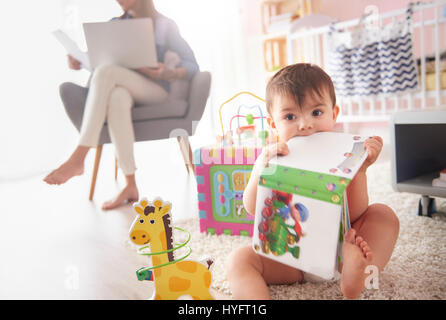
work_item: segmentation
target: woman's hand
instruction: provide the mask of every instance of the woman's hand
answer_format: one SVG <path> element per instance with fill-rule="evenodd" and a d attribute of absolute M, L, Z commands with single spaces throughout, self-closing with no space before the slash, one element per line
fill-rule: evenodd
<path fill-rule="evenodd" d="M 70 55 L 69 54 L 67 55 L 68 59 L 68 65 L 70 69 L 75 70 L 80 70 L 81 68 L 81 63 Z"/>
<path fill-rule="evenodd" d="M 175 70 L 169 69 L 165 67 L 163 63 L 158 63 L 158 68 L 143 67 L 136 70 L 140 71 L 139 72 L 144 74 L 153 79 L 163 80 L 168 81 L 172 81 L 176 79 L 176 74 Z"/>
<path fill-rule="evenodd" d="M 365 170 L 366 169 L 376 161 L 382 149 L 383 145 L 383 140 L 381 137 L 377 136 L 373 136 L 364 141 L 364 146 L 368 154 L 368 156 L 365 161 L 361 168 L 361 169 Z"/>

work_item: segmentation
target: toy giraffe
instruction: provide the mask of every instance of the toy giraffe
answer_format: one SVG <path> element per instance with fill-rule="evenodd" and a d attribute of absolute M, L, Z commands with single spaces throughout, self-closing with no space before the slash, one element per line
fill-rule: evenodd
<path fill-rule="evenodd" d="M 173 300 L 183 295 L 191 295 L 194 300 L 208 300 L 213 299 L 209 291 L 212 278 L 211 273 L 208 269 L 212 261 L 208 262 L 208 268 L 202 264 L 194 261 L 181 261 L 175 262 L 172 251 L 152 256 L 152 263 L 154 268 L 153 277 L 154 275 L 155 289 L 153 299 L 158 300 Z M 146 245 L 150 243 L 151 252 L 153 253 L 166 251 L 173 248 L 172 243 L 172 228 L 170 224 L 170 216 L 171 204 L 168 202 L 164 202 L 159 198 L 157 198 L 151 203 L 145 198 L 133 204 L 134 209 L 138 215 L 132 225 L 130 232 L 131 241 L 138 245 Z"/>

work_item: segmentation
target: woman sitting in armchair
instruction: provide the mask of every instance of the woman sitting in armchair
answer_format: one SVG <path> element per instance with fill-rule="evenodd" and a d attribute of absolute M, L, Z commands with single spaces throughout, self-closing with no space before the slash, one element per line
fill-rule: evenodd
<path fill-rule="evenodd" d="M 104 203 L 102 209 L 107 210 L 115 208 L 127 202 L 137 201 L 139 197 L 135 176 L 136 166 L 134 158 L 133 144 L 135 140 L 131 116 L 131 109 L 134 104 L 151 104 L 163 102 L 168 97 L 172 81 L 179 79 L 191 79 L 199 69 L 193 52 L 188 44 L 180 35 L 175 22 L 156 11 L 152 0 L 116 0 L 124 12 L 122 16 L 113 19 L 125 19 L 149 17 L 153 20 L 157 55 L 164 58 L 164 63 L 159 63 L 158 68 L 143 67 L 136 70 L 131 70 L 115 65 L 104 65 L 95 69 L 92 76 L 80 132 L 80 140 L 74 151 L 64 163 L 45 177 L 44 181 L 50 184 L 62 184 L 75 176 L 83 174 L 85 158 L 90 148 L 98 145 L 100 133 L 107 120 L 111 142 L 114 144 L 119 165 L 125 175 L 126 185 L 113 199 Z M 68 55 L 68 64 L 71 69 L 78 70 L 82 67 L 80 62 Z"/>

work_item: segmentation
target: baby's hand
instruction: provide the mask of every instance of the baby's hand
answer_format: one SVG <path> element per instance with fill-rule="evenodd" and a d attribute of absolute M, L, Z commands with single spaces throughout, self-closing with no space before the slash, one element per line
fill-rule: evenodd
<path fill-rule="evenodd" d="M 263 150 L 261 155 L 262 157 L 262 163 L 265 165 L 273 158 L 279 155 L 283 156 L 288 154 L 289 153 L 289 149 L 286 143 L 281 141 L 279 141 L 279 142 L 267 145 Z"/>
<path fill-rule="evenodd" d="M 374 136 L 364 141 L 364 146 L 367 151 L 368 155 L 368 156 L 364 163 L 361 169 L 365 169 L 374 163 L 377 159 L 382 149 L 383 145 L 383 141 L 381 137 L 377 136 Z"/>

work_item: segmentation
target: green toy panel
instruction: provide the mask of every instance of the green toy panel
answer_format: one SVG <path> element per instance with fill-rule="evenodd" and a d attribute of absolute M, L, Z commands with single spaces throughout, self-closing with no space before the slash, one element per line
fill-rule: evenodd
<path fill-rule="evenodd" d="M 221 222 L 238 223 L 253 224 L 253 220 L 247 218 L 247 213 L 243 206 L 243 192 L 249 179 L 253 165 L 212 165 L 209 170 L 211 198 L 212 200 L 212 212 L 214 220 Z"/>
<path fill-rule="evenodd" d="M 271 164 L 263 170 L 258 184 L 272 189 L 300 195 L 310 198 L 340 205 L 342 205 L 342 199 L 345 189 L 351 180 L 349 179 L 333 175 L 287 167 L 274 164 Z"/>

